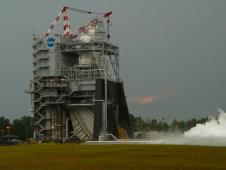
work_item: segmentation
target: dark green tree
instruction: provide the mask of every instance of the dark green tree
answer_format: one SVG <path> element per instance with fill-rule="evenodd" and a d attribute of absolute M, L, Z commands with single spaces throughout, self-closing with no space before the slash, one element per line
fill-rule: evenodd
<path fill-rule="evenodd" d="M 158 121 L 156 119 L 152 119 L 150 123 L 150 130 L 154 131 L 159 129 L 158 126 Z"/>
<path fill-rule="evenodd" d="M 10 122 L 11 121 L 3 116 L 1 117 L 0 118 L 0 136 L 5 135 L 8 133 L 7 130 L 7 126 L 11 127 L 9 126 L 11 126 Z"/>
<path fill-rule="evenodd" d="M 169 125 L 165 122 L 161 121 L 158 123 L 157 130 L 160 131 L 164 131 L 164 132 L 168 131 L 169 127 Z"/>
<path fill-rule="evenodd" d="M 132 130 L 135 131 L 144 131 L 146 129 L 146 125 L 143 119 L 140 117 L 139 116 L 137 117 L 131 114 L 130 115 L 130 119 L 132 127 Z"/>
<path fill-rule="evenodd" d="M 33 136 L 33 130 L 34 132 L 33 125 L 33 118 L 29 116 L 24 116 L 19 119 L 15 119 L 13 122 L 14 135 L 18 136 L 22 139 L 24 140 L 28 138 L 32 138 Z"/>

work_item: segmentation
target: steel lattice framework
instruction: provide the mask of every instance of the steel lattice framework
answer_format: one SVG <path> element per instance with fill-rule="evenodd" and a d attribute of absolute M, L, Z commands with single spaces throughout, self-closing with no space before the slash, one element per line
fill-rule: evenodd
<path fill-rule="evenodd" d="M 105 85 L 103 103 L 103 129 L 107 134 L 107 104 L 108 106 L 107 82 L 110 81 L 121 83 L 119 72 L 119 48 L 109 41 L 110 37 L 110 17 L 112 12 L 101 13 L 77 9 L 64 6 L 51 25 L 49 29 L 44 36 L 33 35 L 33 78 L 30 82 L 30 88 L 26 91 L 31 94 L 32 102 L 32 111 L 34 115 L 35 129 L 37 139 L 42 140 L 59 140 L 71 137 L 75 137 L 80 140 L 92 140 L 94 128 L 94 108 L 96 104 L 95 96 L 97 96 L 96 91 L 96 84 L 97 80 L 104 80 Z M 99 16 L 94 18 L 82 26 L 76 32 L 71 32 L 67 10 L 83 13 L 90 15 L 94 14 Z M 63 15 L 64 26 L 64 30 L 63 34 L 53 34 L 53 29 L 59 20 Z"/>

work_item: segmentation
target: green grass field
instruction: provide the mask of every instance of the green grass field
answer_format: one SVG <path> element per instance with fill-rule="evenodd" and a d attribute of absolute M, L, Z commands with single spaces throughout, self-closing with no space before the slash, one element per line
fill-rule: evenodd
<path fill-rule="evenodd" d="M 145 169 L 152 170 L 157 170 L 162 169 L 166 170 L 171 169 L 173 170 L 178 169 L 182 170 L 187 169 L 195 170 L 200 169 L 206 170 L 211 169 L 226 169 L 226 147 L 211 147 L 189 146 L 159 145 L 88 145 L 66 144 L 62 145 L 56 144 L 34 144 L 30 145 L 4 146 L 0 146 L 0 170 L 6 170 L 10 169 L 19 170 L 37 170 L 41 169 L 50 170 L 50 169 L 57 170 L 65 170 L 70 169 L 77 170 L 91 170 L 96 169 L 119 170 L 117 169 L 126 170 L 141 170 Z"/>

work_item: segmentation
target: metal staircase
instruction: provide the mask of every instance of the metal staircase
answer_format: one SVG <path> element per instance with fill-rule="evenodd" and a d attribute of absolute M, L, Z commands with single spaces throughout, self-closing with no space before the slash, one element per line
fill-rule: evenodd
<path fill-rule="evenodd" d="M 71 110 L 70 115 L 70 116 L 74 131 L 73 132 L 73 136 L 77 136 L 81 141 L 88 140 L 92 140 L 93 136 L 93 132 L 94 116 L 93 112 L 89 109 L 84 107 L 79 107 L 79 108 Z"/>
<path fill-rule="evenodd" d="M 45 114 L 46 113 L 45 109 L 50 105 L 63 104 L 66 102 L 67 93 L 68 92 L 64 90 L 67 88 L 67 82 L 61 81 L 62 77 L 50 77 L 40 76 L 37 72 L 37 76 L 33 82 L 33 86 L 34 104 L 34 114 L 36 118 L 35 125 L 37 128 L 37 135 L 39 135 L 45 131 L 50 131 L 51 129 L 45 125 L 47 121 L 50 121 L 50 117 Z M 63 90 L 62 94 L 58 94 L 57 91 L 59 90 Z M 53 91 L 46 91 L 46 89 L 50 89 L 51 88 L 55 90 Z"/>

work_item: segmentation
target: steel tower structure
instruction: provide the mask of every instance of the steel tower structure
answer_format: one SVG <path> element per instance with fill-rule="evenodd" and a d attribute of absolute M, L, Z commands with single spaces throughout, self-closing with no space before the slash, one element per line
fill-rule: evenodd
<path fill-rule="evenodd" d="M 34 115 L 35 135 L 37 139 L 47 141 L 52 140 L 56 141 L 73 138 L 80 141 L 93 140 L 106 133 L 110 133 L 119 138 L 127 138 L 132 136 L 129 119 L 129 115 L 122 83 L 119 76 L 119 48 L 110 42 L 110 17 L 113 12 L 100 13 L 77 9 L 64 6 L 55 19 L 48 30 L 43 36 L 33 35 L 33 78 L 30 82 L 30 88 L 28 92 L 31 94 L 32 102 L 32 111 Z M 72 33 L 69 21 L 68 10 L 84 13 L 88 15 L 98 15 L 77 30 Z M 64 30 L 63 34 L 52 34 L 52 30 L 61 17 L 63 15 L 64 26 Z"/>

